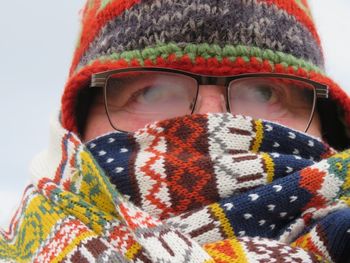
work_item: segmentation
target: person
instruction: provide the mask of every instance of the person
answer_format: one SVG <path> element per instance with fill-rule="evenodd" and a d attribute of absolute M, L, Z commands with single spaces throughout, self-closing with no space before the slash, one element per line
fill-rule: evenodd
<path fill-rule="evenodd" d="M 26 188 L 22 204 L 13 218 L 9 229 L 0 233 L 0 257 L 3 261 L 28 262 L 333 262 L 350 262 L 350 150 L 350 97 L 324 73 L 324 61 L 320 40 L 306 0 L 215 0 L 161 0 L 145 1 L 123 0 L 88 0 L 82 14 L 82 27 L 67 83 L 63 93 L 61 111 L 51 122 L 52 131 L 49 149 L 34 160 L 32 184 Z"/>

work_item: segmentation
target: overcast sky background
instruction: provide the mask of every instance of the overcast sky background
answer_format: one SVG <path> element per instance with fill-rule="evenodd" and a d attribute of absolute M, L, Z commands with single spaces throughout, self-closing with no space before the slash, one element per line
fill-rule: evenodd
<path fill-rule="evenodd" d="M 0 18 L 0 137 L 2 141 L 0 145 L 0 225 L 4 225 L 14 210 L 29 179 L 28 167 L 32 157 L 47 146 L 49 129 L 48 124 L 50 116 L 59 108 L 60 97 L 67 75 L 79 28 L 79 12 L 85 0 L 65 0 L 57 1 L 39 0 L 33 1 L 13 0 L 9 1 L 1 0 Z M 326 57 L 328 74 L 350 93 L 350 21 L 349 17 L 350 7 L 350 0 L 310 0 L 313 10 L 313 14 L 321 36 Z"/>

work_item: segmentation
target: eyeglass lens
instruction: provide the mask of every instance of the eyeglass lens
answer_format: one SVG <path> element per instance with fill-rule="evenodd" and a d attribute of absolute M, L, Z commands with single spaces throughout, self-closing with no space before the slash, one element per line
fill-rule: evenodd
<path fill-rule="evenodd" d="M 230 109 L 232 114 L 239 114 L 280 123 L 301 131 L 305 130 L 312 114 L 314 101 L 314 88 L 311 84 L 301 81 L 292 79 L 272 77 L 255 77 L 251 78 L 244 78 L 233 81 L 229 84 L 229 101 Z"/>
<path fill-rule="evenodd" d="M 106 102 L 109 118 L 115 128 L 125 131 L 134 131 L 152 122 L 185 115 L 191 114 L 196 99 L 197 89 L 197 81 L 194 79 L 181 74 L 160 72 L 159 73 L 151 72 L 128 72 L 115 74 L 108 79 L 106 89 Z"/>
<path fill-rule="evenodd" d="M 134 71 L 113 74 L 108 78 L 105 89 L 105 94 L 108 117 L 115 129 L 126 131 L 134 131 L 152 122 L 185 115 L 192 114 L 197 97 L 198 87 L 197 80 L 189 76 L 178 73 L 143 71 Z M 304 131 L 307 126 L 313 110 L 314 96 L 314 87 L 306 82 L 286 78 L 270 77 L 248 77 L 234 80 L 229 83 L 228 90 L 228 103 L 232 114 L 239 114 L 281 123 L 293 128 Z"/>

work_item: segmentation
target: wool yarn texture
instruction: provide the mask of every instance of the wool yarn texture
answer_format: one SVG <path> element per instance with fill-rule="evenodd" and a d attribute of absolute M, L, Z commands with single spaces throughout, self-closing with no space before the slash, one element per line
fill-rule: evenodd
<path fill-rule="evenodd" d="M 337 146 L 342 149 L 349 147 L 350 100 L 343 90 L 324 73 L 324 61 L 320 40 L 306 0 L 88 0 L 82 12 L 82 27 L 62 99 L 60 115 L 51 121 L 51 138 L 49 148 L 35 159 L 31 170 L 32 182 L 26 189 L 21 203 L 8 228 L 0 230 L 0 262 L 120 262 L 151 263 L 312 262 L 348 262 L 350 257 L 350 150 L 336 151 L 321 140 L 274 123 L 226 113 L 185 116 L 153 123 L 133 133 L 111 132 L 83 144 L 78 134 L 76 107 L 80 91 L 89 87 L 92 74 L 109 70 L 133 67 L 155 67 L 172 68 L 205 75 L 220 76 L 265 72 L 289 74 L 310 79 L 328 85 L 330 91 L 329 112 L 337 112 L 331 119 L 337 120 L 337 133 L 327 133 L 325 139 L 332 144 L 332 136 L 342 138 Z M 333 127 L 322 119 L 322 127 Z"/>
<path fill-rule="evenodd" d="M 52 140 L 48 151 L 38 156 L 33 166 L 33 182 L 26 190 L 21 205 L 6 232 L 1 230 L 0 247 L 0 258 L 5 262 L 193 262 L 344 262 L 350 258 L 350 150 L 338 153 L 317 139 L 273 123 L 229 114 L 208 114 L 181 117 L 152 124 L 134 133 L 112 132 L 83 144 L 75 134 L 63 128 L 57 120 L 52 121 Z"/>
<path fill-rule="evenodd" d="M 332 128 L 331 120 L 339 120 L 337 131 L 326 132 L 325 135 L 337 133 L 337 138 L 330 136 L 325 139 L 330 143 L 337 139 L 342 138 L 339 149 L 350 147 L 350 135 L 345 135 L 350 129 L 350 98 L 341 88 L 328 77 L 324 71 L 324 59 L 320 40 L 308 4 L 306 0 L 154 0 L 89 0 L 82 12 L 82 26 L 80 35 L 62 100 L 62 124 L 68 130 L 77 131 L 75 107 L 79 90 L 88 87 L 92 73 L 128 67 L 166 67 L 210 75 L 230 75 L 265 72 L 282 73 L 308 78 L 328 85 L 330 90 L 330 104 L 326 106 L 325 115 L 332 111 L 331 116 L 323 118 L 324 127 Z"/>

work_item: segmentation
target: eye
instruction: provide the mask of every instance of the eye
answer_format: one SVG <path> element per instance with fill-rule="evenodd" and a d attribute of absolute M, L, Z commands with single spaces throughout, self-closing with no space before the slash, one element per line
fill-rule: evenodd
<path fill-rule="evenodd" d="M 236 100 L 240 100 L 238 101 L 249 103 L 268 104 L 272 104 L 276 103 L 279 99 L 278 88 L 272 85 L 261 83 L 248 83 L 248 85 L 243 85 L 233 90 L 232 91 L 232 97 Z"/>
<path fill-rule="evenodd" d="M 114 75 L 109 81 L 106 87 L 106 95 L 108 111 L 116 113 L 122 112 L 125 114 L 138 114 L 139 119 L 141 115 L 148 120 L 171 117 L 187 114 L 191 112 L 191 103 L 196 96 L 197 88 L 196 80 L 185 76 L 173 74 L 166 74 L 147 72 L 130 77 Z"/>
<path fill-rule="evenodd" d="M 276 96 L 276 92 L 274 88 L 270 86 L 266 85 L 262 85 L 260 86 L 251 88 L 251 99 L 253 99 L 255 101 L 262 103 L 266 103 L 270 102 L 271 103 L 275 102 L 277 98 Z"/>
<path fill-rule="evenodd" d="M 150 104 L 148 103 L 162 102 L 165 100 L 169 99 L 171 96 L 168 89 L 162 86 L 148 86 L 146 87 L 141 89 L 134 93 L 132 97 L 139 103 Z"/>

